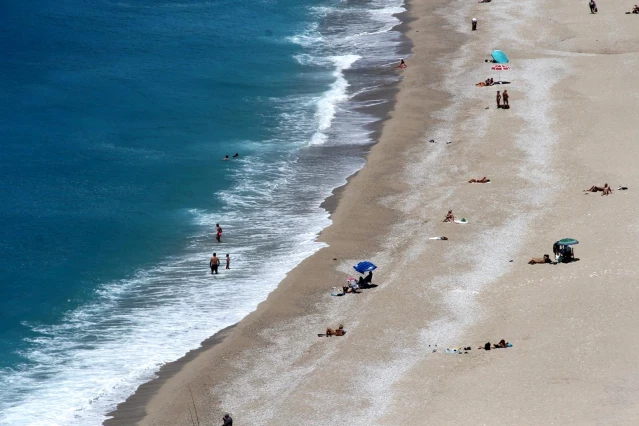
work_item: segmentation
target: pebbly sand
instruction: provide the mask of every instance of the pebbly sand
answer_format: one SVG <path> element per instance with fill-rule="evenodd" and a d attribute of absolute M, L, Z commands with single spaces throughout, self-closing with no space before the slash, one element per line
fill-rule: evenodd
<path fill-rule="evenodd" d="M 639 112 L 639 16 L 625 14 L 633 4 L 619 0 L 609 0 L 592 16 L 585 0 L 495 0 L 487 4 L 457 0 L 411 0 L 407 35 L 415 42 L 393 111 L 364 167 L 332 201 L 339 199 L 330 226 L 319 238 L 330 245 L 299 265 L 253 314 L 164 371 L 159 379 L 144 386 L 105 424 L 190 425 L 194 402 L 201 425 L 220 424 L 225 411 L 242 425 L 401 425 L 490 423 L 525 424 L 639 424 L 639 339 L 634 331 L 639 321 L 638 202 Z M 365 258 L 380 266 L 373 281 L 380 287 L 344 297 L 330 297 L 330 290 L 351 275 L 351 265 Z M 553 241 L 566 237 L 576 238 L 578 263 L 528 266 L 528 258 L 551 254 Z M 493 48 L 508 52 L 513 69 L 500 75 L 510 86 L 479 88 L 473 84 L 496 75 L 484 61 Z M 606 197 L 581 190 L 606 182 L 630 187 Z M 506 89 L 510 94 L 510 110 L 495 109 L 495 91 Z M 345 337 L 318 338 L 316 334 L 342 323 L 348 332 Z M 514 347 L 486 352 L 476 347 L 505 338 Z M 441 222 L 448 209 L 470 221 L 466 226 Z M 444 354 L 445 347 L 473 346 L 467 355 Z M 490 177 L 491 185 L 471 185 L 468 178 Z M 478 31 L 470 32 L 470 18 L 478 18 Z M 444 234 L 449 241 L 428 240 Z"/>

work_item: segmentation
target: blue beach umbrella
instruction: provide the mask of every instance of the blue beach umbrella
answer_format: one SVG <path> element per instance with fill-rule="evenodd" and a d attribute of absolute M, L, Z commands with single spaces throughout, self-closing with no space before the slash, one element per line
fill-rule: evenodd
<path fill-rule="evenodd" d="M 352 267 L 358 272 L 362 274 L 366 272 L 375 270 L 378 267 L 372 263 L 368 261 L 363 261 Z"/>
<path fill-rule="evenodd" d="M 509 60 L 506 54 L 500 50 L 494 50 L 491 54 L 491 55 L 493 59 L 496 63 L 504 64 L 509 62 Z"/>

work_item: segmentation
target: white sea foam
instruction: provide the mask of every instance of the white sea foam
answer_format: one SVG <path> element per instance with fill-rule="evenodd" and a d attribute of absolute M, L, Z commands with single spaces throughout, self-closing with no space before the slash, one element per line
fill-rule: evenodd
<path fill-rule="evenodd" d="M 358 55 L 345 55 L 343 56 L 333 56 L 329 58 L 335 64 L 335 71 L 332 73 L 336 80 L 317 102 L 317 109 L 315 115 L 317 122 L 317 132 L 311 137 L 311 144 L 322 144 L 326 142 L 327 138 L 325 131 L 330 128 L 337 111 L 340 104 L 348 99 L 348 95 L 347 91 L 349 84 L 344 75 L 344 71 L 352 66 L 352 64 L 360 58 Z"/>

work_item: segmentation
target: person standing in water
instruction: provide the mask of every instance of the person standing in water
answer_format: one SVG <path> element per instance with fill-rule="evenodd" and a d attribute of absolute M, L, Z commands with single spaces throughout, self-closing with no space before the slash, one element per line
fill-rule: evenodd
<path fill-rule="evenodd" d="M 501 108 L 501 101 L 502 97 L 499 90 L 498 92 L 497 90 L 496 99 L 497 107 L 498 109 Z"/>
<path fill-rule="evenodd" d="M 230 268 L 230 255 L 228 254 L 226 254 L 226 267 L 225 269 L 229 270 Z"/>
<path fill-rule="evenodd" d="M 217 224 L 216 225 L 216 239 L 219 244 L 221 242 L 222 230 L 221 225 L 220 227 L 219 223 Z"/>
<path fill-rule="evenodd" d="M 216 253 L 213 253 L 213 255 L 210 260 L 210 265 L 209 265 L 211 269 L 211 274 L 218 274 L 218 269 L 220 262 L 219 258 L 216 255 Z"/>

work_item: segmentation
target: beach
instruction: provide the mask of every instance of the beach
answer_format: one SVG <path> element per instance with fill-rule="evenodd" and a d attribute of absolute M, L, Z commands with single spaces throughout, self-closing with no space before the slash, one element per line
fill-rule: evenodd
<path fill-rule="evenodd" d="M 639 397 L 636 326 L 639 291 L 635 249 L 639 230 L 635 192 L 639 181 L 636 114 L 639 103 L 639 85 L 633 75 L 639 61 L 639 28 L 629 3 L 611 0 L 591 15 L 585 1 L 495 1 L 484 3 L 438 0 L 411 0 L 402 19 L 413 45 L 392 110 L 367 158 L 366 164 L 331 200 L 332 224 L 317 237 L 326 246 L 301 262 L 255 310 L 236 325 L 219 333 L 185 358 L 173 363 L 116 410 L 105 425 L 180 425 L 219 424 L 224 413 L 230 413 L 237 424 L 254 425 L 486 424 L 501 421 L 511 424 L 636 424 L 639 420 Z M 378 266 L 373 281 L 378 287 L 342 297 L 331 296 L 331 288 L 345 283 L 359 260 L 370 260 Z M 578 240 L 575 263 L 527 265 L 529 258 L 552 254 L 552 243 L 567 236 Z M 500 75 L 509 85 L 476 88 L 475 83 L 497 75 L 485 61 L 494 48 L 508 53 L 512 69 Z M 495 108 L 495 91 L 506 89 L 510 94 L 510 109 Z M 615 190 L 609 197 L 582 191 L 606 181 Z M 316 335 L 343 323 L 347 332 L 343 337 L 321 338 Z M 509 340 L 512 348 L 482 351 L 479 346 Z M 442 223 L 449 209 L 467 224 Z M 446 348 L 473 347 L 461 355 L 444 353 Z M 491 178 L 489 184 L 468 184 L 469 178 Z M 478 31 L 470 31 L 473 16 L 478 20 Z M 448 240 L 429 240 L 444 235 Z"/>

